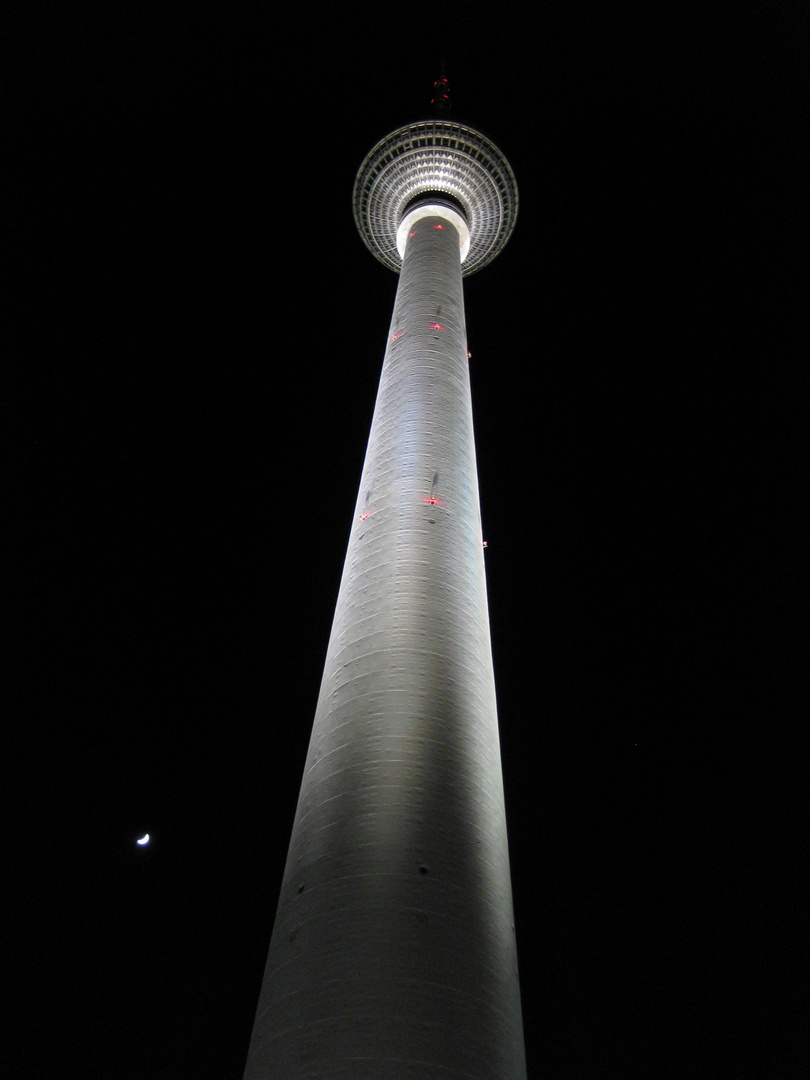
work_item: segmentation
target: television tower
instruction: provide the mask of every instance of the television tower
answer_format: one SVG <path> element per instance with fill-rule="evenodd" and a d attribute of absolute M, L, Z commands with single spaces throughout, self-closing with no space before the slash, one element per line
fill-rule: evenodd
<path fill-rule="evenodd" d="M 357 175 L 353 192 L 355 221 L 365 245 L 400 278 L 280 897 L 245 1072 L 245 1080 L 523 1080 L 526 1072 L 470 390 L 462 279 L 495 259 L 514 229 L 519 199 L 514 175 L 504 155 L 481 133 L 450 120 L 447 82 L 441 78 L 434 87 L 435 118 L 396 129 L 370 150 Z"/>

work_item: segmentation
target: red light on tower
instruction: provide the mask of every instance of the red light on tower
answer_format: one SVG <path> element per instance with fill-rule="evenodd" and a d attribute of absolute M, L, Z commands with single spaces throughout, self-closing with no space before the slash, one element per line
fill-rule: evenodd
<path fill-rule="evenodd" d="M 443 76 L 433 83 L 434 95 L 430 101 L 431 105 L 438 116 L 445 116 L 449 114 L 452 107 L 449 92 L 449 83 L 447 78 Z"/>

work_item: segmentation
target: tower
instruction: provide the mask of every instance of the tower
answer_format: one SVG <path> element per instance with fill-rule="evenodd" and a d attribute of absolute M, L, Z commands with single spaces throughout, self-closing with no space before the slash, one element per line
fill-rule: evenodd
<path fill-rule="evenodd" d="M 354 220 L 367 247 L 399 276 L 398 289 L 274 928 L 244 1080 L 521 1080 L 526 1074 L 473 429 L 462 279 L 497 256 L 514 229 L 518 199 L 513 171 L 500 151 L 480 133 L 446 118 L 438 118 L 397 129 L 375 145 L 360 167 L 354 186 Z"/>

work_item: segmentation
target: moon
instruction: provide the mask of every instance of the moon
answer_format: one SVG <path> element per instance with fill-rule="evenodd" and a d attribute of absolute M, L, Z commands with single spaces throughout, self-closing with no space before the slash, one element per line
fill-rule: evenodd
<path fill-rule="evenodd" d="M 149 843 L 150 837 L 148 831 L 143 837 L 136 840 L 136 843 L 140 846 L 145 846 Z"/>

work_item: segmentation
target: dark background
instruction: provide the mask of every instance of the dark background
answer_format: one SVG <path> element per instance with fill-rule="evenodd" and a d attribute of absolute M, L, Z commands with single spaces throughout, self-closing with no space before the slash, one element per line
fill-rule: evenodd
<path fill-rule="evenodd" d="M 521 191 L 517 231 L 496 263 L 465 281 L 488 580 L 530 1078 L 810 1077 L 808 964 L 807 629 L 803 585 L 807 516 L 806 174 L 809 89 L 807 4 L 552 3 L 544 5 L 294 5 L 186 3 L 7 3 L 2 19 L 4 199 L 2 247 L 10 285 L 4 370 L 10 380 L 5 522 L 13 547 L 4 567 L 10 672 L 4 765 L 6 880 L 13 897 L 3 1076 L 240 1080 L 268 945 L 397 280 L 364 249 L 351 218 L 353 176 L 370 146 L 396 126 L 427 114 L 431 83 L 446 60 L 456 118 L 488 133 L 510 159 Z M 147 829 L 154 839 L 145 854 L 133 842 Z"/>

